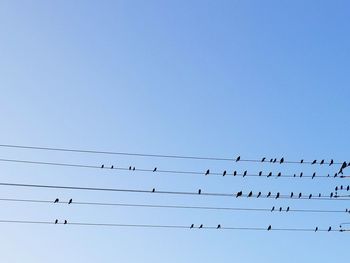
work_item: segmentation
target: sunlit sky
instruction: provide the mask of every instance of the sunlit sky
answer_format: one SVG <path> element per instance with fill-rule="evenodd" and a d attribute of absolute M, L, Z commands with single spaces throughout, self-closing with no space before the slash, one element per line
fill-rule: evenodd
<path fill-rule="evenodd" d="M 350 3 L 346 1 L 64 1 L 5 1 L 0 1 L 0 144 L 29 145 L 158 154 L 171 154 L 235 158 L 239 155 L 246 159 L 275 158 L 348 161 L 350 58 Z M 347 259 L 348 233 L 207 230 L 112 228 L 65 225 L 33 225 L 0 223 L 1 262 L 55 263 L 62 262 L 164 262 L 325 262 Z M 0 162 L 1 182 L 137 189 L 175 191 L 235 193 L 240 190 L 258 192 L 280 192 L 329 193 L 346 179 L 250 178 L 152 173 L 50 166 Z M 350 221 L 347 213 L 279 213 L 84 206 L 80 205 L 1 202 L 0 220 L 66 221 L 71 222 L 179 225 L 194 225 L 238 227 L 311 228 L 318 226 L 323 229 Z M 111 202 L 263 208 L 289 206 L 293 209 L 311 209 L 346 210 L 348 202 L 307 200 L 279 200 L 200 196 L 181 196 L 20 188 L 0 186 L 0 199 L 6 198 L 74 201 L 91 202 Z M 126 167 L 130 165 L 150 169 L 204 171 L 259 171 L 289 174 L 333 174 L 339 167 L 284 164 L 280 165 L 190 160 L 182 160 L 22 150 L 0 147 L 0 158 Z"/>

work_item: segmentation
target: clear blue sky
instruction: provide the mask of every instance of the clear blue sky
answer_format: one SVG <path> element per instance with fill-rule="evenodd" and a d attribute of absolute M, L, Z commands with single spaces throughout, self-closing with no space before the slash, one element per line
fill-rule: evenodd
<path fill-rule="evenodd" d="M 332 158 L 342 161 L 348 159 L 349 137 L 350 54 L 349 1 L 43 1 L 11 1 L 0 2 L 0 143 L 82 148 L 136 152 L 233 157 L 239 154 L 247 158 L 275 157 L 315 159 Z M 91 228 L 57 225 L 9 225 L 1 224 L 1 262 L 169 262 L 327 262 L 346 258 L 349 235 L 345 233 L 316 233 L 254 232 Z M 303 180 L 190 176 L 134 174 L 113 171 L 50 167 L 1 163 L 1 181 L 12 182 L 129 188 L 194 191 L 199 188 L 210 192 L 263 191 L 280 191 L 331 192 L 339 180 Z M 71 221 L 148 224 L 195 224 L 256 227 L 272 225 L 276 227 L 328 227 L 350 219 L 347 214 L 307 214 L 249 213 L 65 206 L 61 205 L 19 204 L 2 202 L 1 219 L 38 220 L 67 219 Z M 343 202 L 247 200 L 229 198 L 181 197 L 19 189 L 0 187 L 0 198 L 26 198 L 92 201 L 259 207 L 290 206 L 294 208 L 345 209 L 347 204 Z M 0 157 L 95 164 L 110 164 L 151 168 L 223 171 L 235 169 L 252 171 L 281 169 L 286 173 L 300 172 L 300 166 L 286 165 L 281 167 L 209 162 L 198 162 L 35 152 L 0 149 Z M 323 175 L 334 170 L 305 168 L 305 174 L 315 170 Z"/>

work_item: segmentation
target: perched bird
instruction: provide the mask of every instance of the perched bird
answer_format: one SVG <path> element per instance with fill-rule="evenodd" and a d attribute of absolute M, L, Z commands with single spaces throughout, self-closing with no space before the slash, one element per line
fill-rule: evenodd
<path fill-rule="evenodd" d="M 277 177 L 280 177 L 281 176 L 281 172 L 280 171 L 277 175 Z"/>
<path fill-rule="evenodd" d="M 293 177 L 296 177 L 296 174 L 294 173 Z"/>
<path fill-rule="evenodd" d="M 218 223 L 217 229 L 220 229 L 221 227 L 220 223 L 219 225 Z"/>
<path fill-rule="evenodd" d="M 303 172 L 301 172 L 300 175 L 301 178 L 303 176 Z"/>
<path fill-rule="evenodd" d="M 316 164 L 317 162 L 317 160 L 315 160 L 310 164 Z"/>
<path fill-rule="evenodd" d="M 262 175 L 262 171 L 260 171 L 259 174 L 260 177 Z"/>
<path fill-rule="evenodd" d="M 242 196 L 243 192 L 242 194 L 242 191 L 239 191 L 238 193 L 237 191 L 236 198 Z"/>
<path fill-rule="evenodd" d="M 316 175 L 316 172 L 314 172 L 312 176 L 312 178 L 313 180 Z"/>
<path fill-rule="evenodd" d="M 286 212 L 289 212 L 290 208 L 289 205 L 286 210 Z"/>
<path fill-rule="evenodd" d="M 157 171 L 157 167 L 156 166 L 153 170 L 153 172 L 156 172 Z"/>
<path fill-rule="evenodd" d="M 310 200 L 312 198 L 312 194 L 310 194 L 309 197 Z"/>
<path fill-rule="evenodd" d="M 322 159 L 320 163 L 320 165 L 324 164 L 324 161 L 326 160 Z"/>
<path fill-rule="evenodd" d="M 253 194 L 252 190 L 248 195 L 247 197 L 251 197 Z"/>
<path fill-rule="evenodd" d="M 73 200 L 71 198 L 68 203 L 69 204 L 71 204 Z"/>
<path fill-rule="evenodd" d="M 293 193 L 292 191 L 290 197 L 292 198 L 294 194 Z"/>
<path fill-rule="evenodd" d="M 299 196 L 300 199 L 302 197 L 302 193 L 300 191 Z"/>
<path fill-rule="evenodd" d="M 318 197 L 321 197 L 321 193 L 319 193 Z"/>
<path fill-rule="evenodd" d="M 350 190 L 350 186 L 348 185 L 346 189 L 348 192 Z"/>
<path fill-rule="evenodd" d="M 133 167 L 133 171 L 135 171 L 135 167 Z"/>
<path fill-rule="evenodd" d="M 333 192 L 330 193 L 330 198 L 334 197 L 333 196 Z"/>
<path fill-rule="evenodd" d="M 153 188 L 152 190 L 153 194 L 155 192 L 155 188 Z"/>
<path fill-rule="evenodd" d="M 281 164 L 284 162 L 284 158 L 282 157 L 280 161 L 280 165 Z"/>
<path fill-rule="evenodd" d="M 267 229 L 269 232 L 272 228 L 272 226 L 270 224 Z"/>
<path fill-rule="evenodd" d="M 343 185 L 341 185 L 340 188 L 340 190 L 343 190 Z"/>
<path fill-rule="evenodd" d="M 205 173 L 205 175 L 209 175 L 210 171 L 209 168 Z"/>
<path fill-rule="evenodd" d="M 239 155 L 236 159 L 236 162 L 240 161 L 241 157 Z"/>
<path fill-rule="evenodd" d="M 59 201 L 59 199 L 57 197 L 54 202 L 54 203 L 58 203 Z"/>
<path fill-rule="evenodd" d="M 58 220 L 56 218 L 55 223 L 56 224 L 58 224 Z"/>
<path fill-rule="evenodd" d="M 194 226 L 194 224 L 191 224 L 190 228 L 191 230 Z"/>
<path fill-rule="evenodd" d="M 330 167 L 334 162 L 334 160 L 332 158 L 329 164 Z"/>
<path fill-rule="evenodd" d="M 103 165 L 102 163 L 101 168 L 104 168 L 104 164 Z"/>
<path fill-rule="evenodd" d="M 261 192 L 259 192 L 257 196 L 258 199 L 261 195 Z"/>
<path fill-rule="evenodd" d="M 198 192 L 198 194 L 201 194 L 201 189 L 199 189 Z"/>
<path fill-rule="evenodd" d="M 273 159 L 270 159 L 271 164 L 273 161 Z"/>
<path fill-rule="evenodd" d="M 234 171 L 233 175 L 236 176 L 237 175 L 237 171 Z"/>
<path fill-rule="evenodd" d="M 304 161 L 305 160 L 301 159 L 300 163 L 303 163 Z"/>
<path fill-rule="evenodd" d="M 335 191 L 338 191 L 338 186 L 336 186 L 335 189 Z"/>
<path fill-rule="evenodd" d="M 280 197 L 280 193 L 278 192 L 276 195 L 275 199 L 278 199 Z"/>
<path fill-rule="evenodd" d="M 271 192 L 268 192 L 267 197 L 270 197 L 271 196 Z"/>
<path fill-rule="evenodd" d="M 227 172 L 226 169 L 223 173 L 223 176 L 225 176 Z"/>
<path fill-rule="evenodd" d="M 318 227 L 316 227 L 315 230 L 316 233 L 318 231 Z"/>
<path fill-rule="evenodd" d="M 331 225 L 328 229 L 328 232 L 330 232 L 332 228 L 331 229 Z"/>
<path fill-rule="evenodd" d="M 273 206 L 271 210 L 272 213 L 275 209 L 275 206 Z"/>
<path fill-rule="evenodd" d="M 199 228 L 203 228 L 203 224 L 202 223 L 199 227 Z"/>
<path fill-rule="evenodd" d="M 67 224 L 67 220 L 64 220 L 64 224 Z"/>
<path fill-rule="evenodd" d="M 133 167 L 129 166 L 129 170 L 133 169 L 131 168 Z"/>
<path fill-rule="evenodd" d="M 244 178 L 247 174 L 247 171 L 244 171 L 243 176 Z"/>
<path fill-rule="evenodd" d="M 276 163 L 277 159 L 275 158 L 273 161 L 273 163 Z"/>
<path fill-rule="evenodd" d="M 272 172 L 270 172 L 267 176 L 267 177 L 271 177 L 272 176 Z"/>
<path fill-rule="evenodd" d="M 266 157 L 262 158 L 261 162 L 263 162 L 267 159 L 265 158 Z"/>
<path fill-rule="evenodd" d="M 282 211 L 282 207 L 280 207 L 279 209 L 280 213 Z"/>

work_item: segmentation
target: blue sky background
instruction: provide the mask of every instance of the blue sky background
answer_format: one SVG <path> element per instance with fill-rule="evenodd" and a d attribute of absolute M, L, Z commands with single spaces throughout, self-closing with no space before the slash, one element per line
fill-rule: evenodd
<path fill-rule="evenodd" d="M 348 159 L 350 58 L 349 3 L 344 1 L 100 1 L 4 1 L 0 2 L 0 143 L 155 153 L 234 157 L 238 155 L 247 158 L 276 157 L 313 159 L 332 158 L 341 161 Z M 56 225 L 4 225 L 0 226 L 1 262 L 233 262 L 327 262 L 346 258 L 349 235 L 345 233 L 316 233 L 255 232 L 93 228 Z M 177 175 L 132 174 L 118 171 L 50 167 L 1 163 L 1 181 L 12 182 L 108 187 L 194 191 L 199 188 L 209 192 L 265 191 L 329 193 L 341 180 L 316 180 L 216 177 Z M 1 219 L 40 220 L 66 219 L 73 221 L 148 224 L 196 224 L 250 227 L 264 227 L 270 224 L 277 227 L 326 227 L 350 220 L 347 214 L 250 213 L 66 206 L 62 205 L 18 204 L 2 202 Z M 258 207 L 287 206 L 295 208 L 346 209 L 347 202 L 283 200 L 255 200 L 209 197 L 191 197 L 20 189 L 1 187 L 0 198 L 27 198 L 87 201 Z M 0 158 L 20 158 L 24 159 L 142 167 L 204 171 L 209 168 L 213 171 L 233 170 L 298 172 L 326 174 L 336 169 L 289 165 L 277 166 L 222 162 L 184 161 L 54 153 L 0 149 Z"/>

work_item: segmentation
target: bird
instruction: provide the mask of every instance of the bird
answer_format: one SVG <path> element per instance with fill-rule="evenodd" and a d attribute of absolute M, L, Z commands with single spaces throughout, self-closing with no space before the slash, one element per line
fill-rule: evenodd
<path fill-rule="evenodd" d="M 71 198 L 68 203 L 69 204 L 71 204 L 73 200 Z"/>
<path fill-rule="evenodd" d="M 237 171 L 234 171 L 233 175 L 236 176 L 237 175 Z"/>
<path fill-rule="evenodd" d="M 320 165 L 324 164 L 324 161 L 326 160 L 322 159 L 320 163 Z"/>
<path fill-rule="evenodd" d="M 290 209 L 289 205 L 286 210 L 287 213 Z"/>
<path fill-rule="evenodd" d="M 341 185 L 340 188 L 340 190 L 343 190 L 343 185 Z"/>
<path fill-rule="evenodd" d="M 301 178 L 303 176 L 303 172 L 301 172 L 300 175 Z"/>
<path fill-rule="evenodd" d="M 266 159 L 264 156 L 261 161 L 262 162 L 264 162 Z"/>
<path fill-rule="evenodd" d="M 312 194 L 310 194 L 309 197 L 310 200 L 312 198 Z"/>
<path fill-rule="evenodd" d="M 333 196 L 333 192 L 330 193 L 330 198 L 334 197 Z"/>
<path fill-rule="evenodd" d="M 292 198 L 294 194 L 292 191 L 290 197 Z"/>
<path fill-rule="evenodd" d="M 112 164 L 111 169 L 114 169 L 114 166 Z"/>
<path fill-rule="evenodd" d="M 312 176 L 312 178 L 313 180 L 316 175 L 316 172 L 314 172 Z"/>
<path fill-rule="evenodd" d="M 129 170 L 133 169 L 131 168 L 133 167 L 129 166 Z"/>
<path fill-rule="evenodd" d="M 157 167 L 156 166 L 153 170 L 153 172 L 156 172 L 157 171 Z"/>
<path fill-rule="evenodd" d="M 280 161 L 280 165 L 281 164 L 284 162 L 284 158 L 282 157 Z"/>
<path fill-rule="evenodd" d="M 281 176 L 281 172 L 280 171 L 277 175 L 277 177 L 280 177 Z"/>
<path fill-rule="evenodd" d="M 191 224 L 190 228 L 191 230 L 194 226 L 194 224 Z"/>
<path fill-rule="evenodd" d="M 223 176 L 225 176 L 227 172 L 226 169 L 223 173 Z"/>
<path fill-rule="evenodd" d="M 328 229 L 328 232 L 330 232 L 332 228 L 331 229 L 331 225 Z"/>
<path fill-rule="evenodd" d="M 101 168 L 104 168 L 104 164 L 103 165 L 102 163 Z"/>
<path fill-rule="evenodd" d="M 236 159 L 236 162 L 240 161 L 241 157 L 239 155 Z"/>
<path fill-rule="evenodd" d="M 271 210 L 272 213 L 275 209 L 275 206 L 273 206 Z"/>
<path fill-rule="evenodd" d="M 318 197 L 321 197 L 321 193 L 319 193 Z"/>
<path fill-rule="evenodd" d="M 338 191 L 338 186 L 336 186 L 335 189 L 335 191 Z"/>
<path fill-rule="evenodd" d="M 217 229 L 220 229 L 221 227 L 220 223 L 219 225 L 218 223 Z"/>
<path fill-rule="evenodd" d="M 236 198 L 242 196 L 243 192 L 242 194 L 242 191 L 239 191 L 238 193 L 237 191 Z"/>
<path fill-rule="evenodd" d="M 253 194 L 252 190 L 248 195 L 247 197 L 251 197 Z"/>
<path fill-rule="evenodd" d="M 316 164 L 317 162 L 317 160 L 315 160 L 310 164 Z"/>
<path fill-rule="evenodd" d="M 133 171 L 135 171 L 135 167 L 133 167 Z"/>
<path fill-rule="evenodd" d="M 55 223 L 56 224 L 58 224 L 58 220 L 56 218 Z"/>
<path fill-rule="evenodd" d="M 305 160 L 301 159 L 300 163 L 303 163 L 304 161 Z"/>
<path fill-rule="evenodd" d="M 205 173 L 205 175 L 209 175 L 210 171 L 209 168 Z"/>
<path fill-rule="evenodd" d="M 267 195 L 267 197 L 270 197 L 271 196 L 271 192 L 270 191 Z"/>
<path fill-rule="evenodd" d="M 302 193 L 299 193 L 299 198 L 303 197 L 302 196 Z"/>
<path fill-rule="evenodd" d="M 267 177 L 271 177 L 272 176 L 272 172 L 270 172 Z"/>
<path fill-rule="evenodd" d="M 275 199 L 278 199 L 280 197 L 280 193 L 278 192 L 276 195 Z"/>
<path fill-rule="evenodd" d="M 199 189 L 198 192 L 198 194 L 201 194 L 201 189 Z"/>
<path fill-rule="evenodd" d="M 203 224 L 202 223 L 199 227 L 199 228 L 203 228 Z"/>
<path fill-rule="evenodd" d="M 64 220 L 64 224 L 67 224 L 67 220 Z"/>
<path fill-rule="evenodd" d="M 272 226 L 270 224 L 267 229 L 269 232 L 272 228 Z"/>
<path fill-rule="evenodd" d="M 277 159 L 275 158 L 273 161 L 273 163 L 276 163 Z"/>
<path fill-rule="evenodd" d="M 244 178 L 247 174 L 247 171 L 244 171 L 243 176 Z"/>
<path fill-rule="evenodd" d="M 316 233 L 318 231 L 318 227 L 316 227 L 315 230 Z"/>
<path fill-rule="evenodd" d="M 332 158 L 329 164 L 329 166 L 333 165 L 334 161 Z"/>
<path fill-rule="evenodd" d="M 259 174 L 260 177 L 262 175 L 262 171 L 260 171 Z"/>
<path fill-rule="evenodd" d="M 57 197 L 54 202 L 54 203 L 58 203 L 59 201 L 59 199 Z"/>
<path fill-rule="evenodd" d="M 294 173 L 293 177 L 296 177 L 296 174 Z"/>
<path fill-rule="evenodd" d="M 279 209 L 280 213 L 282 211 L 282 207 L 280 207 Z"/>
<path fill-rule="evenodd" d="M 261 192 L 259 192 L 257 196 L 258 199 L 261 195 Z"/>
<path fill-rule="evenodd" d="M 348 185 L 346 189 L 348 192 L 350 190 L 350 186 Z"/>
<path fill-rule="evenodd" d="M 152 190 L 153 194 L 155 192 L 155 188 L 153 188 Z"/>
<path fill-rule="evenodd" d="M 273 161 L 273 159 L 270 159 L 270 163 L 274 162 Z"/>

